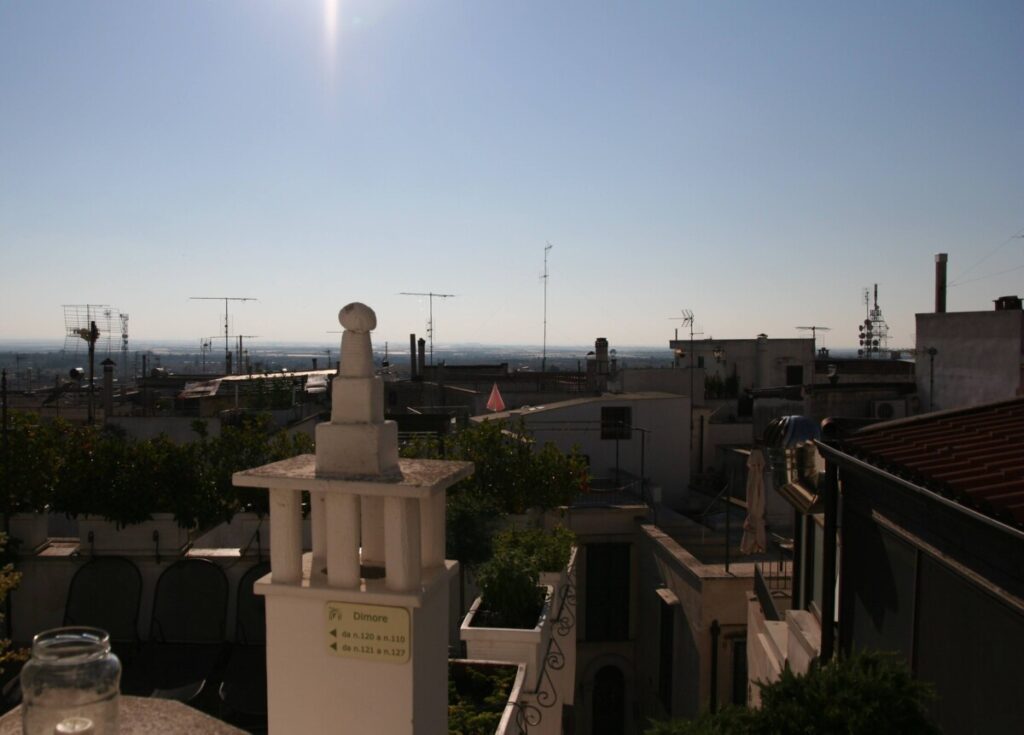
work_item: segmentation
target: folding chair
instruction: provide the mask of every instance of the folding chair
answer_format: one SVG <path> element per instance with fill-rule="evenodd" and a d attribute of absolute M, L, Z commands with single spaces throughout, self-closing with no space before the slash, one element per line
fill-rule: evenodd
<path fill-rule="evenodd" d="M 225 720 L 248 724 L 265 724 L 267 711 L 266 652 L 266 628 L 264 597 L 254 594 L 254 582 L 271 571 L 269 563 L 263 562 L 252 567 L 243 575 L 239 583 L 237 595 L 235 639 L 219 690 Z"/>
<path fill-rule="evenodd" d="M 221 662 L 226 646 L 225 631 L 228 595 L 228 581 L 222 569 L 211 561 L 196 559 L 183 559 L 174 563 L 161 574 L 156 587 L 150 624 L 149 639 L 144 649 L 147 680 L 153 689 L 152 696 L 190 702 L 199 695 Z"/>

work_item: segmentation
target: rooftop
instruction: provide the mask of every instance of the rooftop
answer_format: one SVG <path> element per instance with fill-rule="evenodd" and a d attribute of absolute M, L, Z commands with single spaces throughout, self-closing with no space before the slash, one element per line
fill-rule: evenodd
<path fill-rule="evenodd" d="M 843 442 L 843 448 L 854 456 L 939 494 L 953 498 L 965 506 L 1012 525 L 1024 527 L 1024 397 L 969 408 L 941 412 L 874 425 L 857 431 Z"/>

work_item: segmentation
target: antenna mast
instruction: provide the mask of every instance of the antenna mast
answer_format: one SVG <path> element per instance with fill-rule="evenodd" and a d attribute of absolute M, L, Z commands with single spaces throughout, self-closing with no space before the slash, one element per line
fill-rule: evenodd
<path fill-rule="evenodd" d="M 432 312 L 433 298 L 450 298 L 456 296 L 453 294 L 449 294 L 430 292 L 400 292 L 400 295 L 405 295 L 423 297 L 425 296 L 429 298 L 429 316 L 427 329 L 430 346 L 430 365 L 433 366 L 434 326 L 434 322 Z"/>
<path fill-rule="evenodd" d="M 541 370 L 542 376 L 546 369 L 546 343 L 547 321 L 547 305 L 548 283 L 549 276 L 548 271 L 548 258 L 549 252 L 554 247 L 551 243 L 547 241 L 544 251 L 544 273 L 542 277 L 544 285 L 544 293 L 543 334 L 542 361 L 542 368 Z"/>
<path fill-rule="evenodd" d="M 811 331 L 812 335 L 812 341 L 816 339 L 816 331 L 831 331 L 829 327 L 825 326 L 813 325 L 811 326 L 797 326 L 795 329 L 805 331 Z"/>
<path fill-rule="evenodd" d="M 259 299 L 248 297 L 190 297 L 190 300 L 211 300 L 224 301 L 225 310 L 224 319 L 225 357 L 225 374 L 231 373 L 230 365 L 229 326 L 229 301 L 256 301 Z"/>
<path fill-rule="evenodd" d="M 888 349 L 887 342 L 890 330 L 878 304 L 878 286 L 874 283 L 874 302 L 872 308 L 871 293 L 866 287 L 863 292 L 866 307 L 867 317 L 859 327 L 859 342 L 861 346 L 858 350 L 858 356 L 866 358 L 878 357 Z"/>

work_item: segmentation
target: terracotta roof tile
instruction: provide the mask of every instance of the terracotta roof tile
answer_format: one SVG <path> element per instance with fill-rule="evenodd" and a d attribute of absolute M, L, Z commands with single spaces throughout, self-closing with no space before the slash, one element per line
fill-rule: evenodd
<path fill-rule="evenodd" d="M 870 426 L 849 436 L 843 447 L 857 456 L 933 491 L 958 498 L 964 504 L 1012 524 L 1024 526 L 1024 397 L 960 410 L 942 412 Z"/>

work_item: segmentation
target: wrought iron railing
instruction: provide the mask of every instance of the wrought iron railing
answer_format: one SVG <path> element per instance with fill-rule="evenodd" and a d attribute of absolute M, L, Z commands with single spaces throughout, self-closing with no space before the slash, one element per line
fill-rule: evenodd
<path fill-rule="evenodd" d="M 791 599 L 792 585 L 792 561 L 784 558 L 775 560 L 756 562 L 754 566 L 754 590 L 765 616 L 766 620 L 777 621 L 782 620 L 784 611 L 790 605 L 780 606 L 780 601 Z"/>

